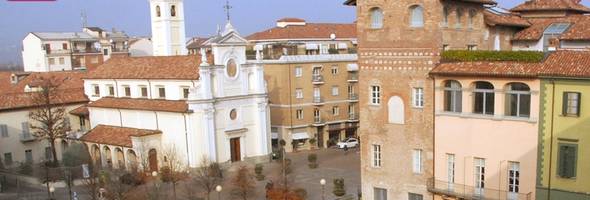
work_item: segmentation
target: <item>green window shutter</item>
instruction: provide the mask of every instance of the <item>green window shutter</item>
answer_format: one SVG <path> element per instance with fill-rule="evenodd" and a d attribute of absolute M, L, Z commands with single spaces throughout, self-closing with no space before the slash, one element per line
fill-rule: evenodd
<path fill-rule="evenodd" d="M 568 97 L 568 93 L 566 92 L 564 92 L 562 96 L 562 115 L 565 116 L 567 115 L 567 111 Z"/>
<path fill-rule="evenodd" d="M 577 151 L 577 145 L 571 145 L 573 146 L 568 146 L 568 150 L 569 150 L 568 154 L 569 158 L 568 159 L 569 163 L 568 167 L 569 167 L 568 171 L 569 171 L 568 175 L 570 176 L 568 177 L 576 177 Z"/>
<path fill-rule="evenodd" d="M 559 145 L 559 149 L 558 154 L 559 154 L 558 159 L 558 176 L 563 177 L 567 177 L 567 162 L 566 164 L 567 157 L 566 159 L 567 151 L 567 146 L 563 145 Z"/>
<path fill-rule="evenodd" d="M 577 105 L 577 116 L 580 116 L 581 110 L 581 104 L 582 100 L 581 93 L 576 93 L 578 94 Z"/>

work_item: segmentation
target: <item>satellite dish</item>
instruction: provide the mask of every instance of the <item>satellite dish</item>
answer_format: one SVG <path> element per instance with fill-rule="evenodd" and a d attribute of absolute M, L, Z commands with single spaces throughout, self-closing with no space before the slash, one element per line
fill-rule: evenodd
<path fill-rule="evenodd" d="M 336 38 L 336 34 L 332 33 L 331 35 L 330 33 L 330 38 L 331 40 L 335 40 Z"/>

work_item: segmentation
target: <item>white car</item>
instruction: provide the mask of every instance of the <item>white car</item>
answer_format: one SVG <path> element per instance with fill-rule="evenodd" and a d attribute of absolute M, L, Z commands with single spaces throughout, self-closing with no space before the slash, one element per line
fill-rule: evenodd
<path fill-rule="evenodd" d="M 348 138 L 342 141 L 337 143 L 338 148 L 342 149 L 346 147 L 349 148 L 353 148 L 357 146 L 358 144 L 358 140 L 355 138 Z"/>

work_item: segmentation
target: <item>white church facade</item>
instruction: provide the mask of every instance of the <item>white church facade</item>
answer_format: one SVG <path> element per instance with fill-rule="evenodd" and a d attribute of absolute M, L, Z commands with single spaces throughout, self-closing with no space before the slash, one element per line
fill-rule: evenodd
<path fill-rule="evenodd" d="M 257 162 L 268 161 L 271 150 L 270 121 L 270 114 L 262 60 L 247 61 L 245 55 L 247 41 L 228 23 L 224 32 L 209 40 L 207 45 L 212 49 L 212 54 L 141 57 L 114 58 L 92 71 L 84 78 L 85 93 L 91 101 L 87 106 L 89 114 L 91 130 L 80 138 L 87 144 L 95 162 L 105 167 L 132 169 L 143 169 L 154 171 L 167 164 L 173 154 L 181 164 L 192 168 L 198 167 L 203 159 L 224 163 L 251 160 Z M 156 3 L 174 4 L 178 6 L 176 12 L 182 12 L 182 0 L 151 0 L 152 6 Z M 154 40 L 154 54 L 158 51 Z M 173 47 L 173 44 L 164 43 L 164 46 Z"/>

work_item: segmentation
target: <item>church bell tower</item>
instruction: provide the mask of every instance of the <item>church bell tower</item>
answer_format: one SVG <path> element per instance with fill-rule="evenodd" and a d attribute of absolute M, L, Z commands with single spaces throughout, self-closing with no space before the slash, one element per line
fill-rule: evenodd
<path fill-rule="evenodd" d="M 160 56 L 187 55 L 187 51 L 185 42 L 186 38 L 185 34 L 184 11 L 183 0 L 149 0 L 150 4 L 152 34 L 153 56 Z"/>

